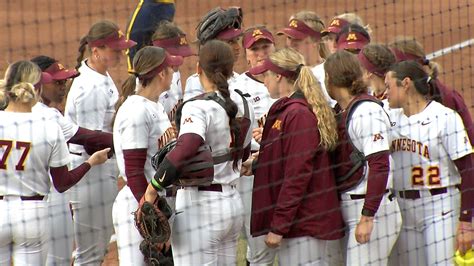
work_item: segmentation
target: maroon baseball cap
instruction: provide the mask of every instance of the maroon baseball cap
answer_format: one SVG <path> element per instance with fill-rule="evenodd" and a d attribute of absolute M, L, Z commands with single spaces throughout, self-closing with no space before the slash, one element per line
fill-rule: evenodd
<path fill-rule="evenodd" d="M 370 43 L 370 39 L 368 39 L 362 34 L 358 32 L 354 31 L 349 31 L 349 32 L 341 34 L 338 38 L 337 45 L 337 49 L 359 50 L 360 50 L 366 45 Z"/>
<path fill-rule="evenodd" d="M 384 77 L 385 73 L 386 72 L 375 65 L 364 55 L 363 51 L 362 51 L 358 53 L 357 57 L 362 66 L 369 72 L 374 74 L 380 77 Z"/>
<path fill-rule="evenodd" d="M 248 49 L 255 43 L 260 40 L 267 40 L 272 43 L 274 43 L 274 39 L 272 33 L 265 28 L 257 28 L 252 31 L 249 31 L 245 33 L 244 34 L 242 42 L 242 46 L 246 49 Z"/>
<path fill-rule="evenodd" d="M 259 75 L 264 73 L 269 70 L 280 75 L 291 78 L 295 77 L 297 74 L 297 72 L 284 69 L 275 64 L 268 58 L 266 59 L 265 59 L 263 63 L 255 67 L 251 68 L 248 72 L 253 75 Z"/>
<path fill-rule="evenodd" d="M 139 75 L 138 77 L 141 81 L 142 80 L 154 77 L 164 69 L 167 67 L 175 67 L 179 66 L 183 64 L 183 57 L 179 56 L 175 56 L 171 55 L 167 52 L 165 52 L 165 58 L 163 62 L 158 66 L 147 73 L 143 75 Z"/>
<path fill-rule="evenodd" d="M 122 31 L 119 30 L 115 32 L 104 38 L 93 41 L 88 42 L 89 46 L 92 47 L 100 47 L 105 45 L 115 50 L 123 50 L 128 49 L 136 45 L 137 43 L 132 40 L 130 40 L 126 39 L 124 33 L 123 35 Z"/>
<path fill-rule="evenodd" d="M 43 71 L 43 72 L 47 73 L 51 76 L 52 80 L 63 80 L 71 78 L 74 78 L 80 75 L 80 73 L 74 69 L 67 69 L 61 64 L 57 62 L 55 62 Z"/>
<path fill-rule="evenodd" d="M 48 73 L 44 72 L 41 73 L 41 77 L 40 79 L 34 86 L 36 87 L 40 85 L 51 83 L 53 80 L 52 76 Z"/>
<path fill-rule="evenodd" d="M 232 28 L 228 28 L 220 32 L 215 38 L 223 41 L 229 41 L 241 36 L 242 35 L 242 31 L 240 28 L 236 28 L 230 27 Z"/>
<path fill-rule="evenodd" d="M 166 39 L 158 39 L 153 41 L 153 45 L 155 46 L 164 48 L 169 54 L 176 56 L 187 57 L 193 55 L 195 55 L 192 50 L 187 40 L 185 35 L 175 37 Z"/>
<path fill-rule="evenodd" d="M 299 20 L 295 19 L 291 19 L 288 24 L 288 26 L 277 32 L 277 35 L 285 35 L 291 37 L 291 38 L 300 40 L 304 39 L 309 36 L 311 37 L 320 39 L 321 37 L 321 33 L 317 31 L 314 30 L 303 22 Z"/>
<path fill-rule="evenodd" d="M 333 18 L 327 28 L 321 32 L 321 35 L 324 36 L 330 33 L 333 33 L 338 34 L 344 26 L 348 25 L 349 23 L 348 21 L 340 18 Z"/>

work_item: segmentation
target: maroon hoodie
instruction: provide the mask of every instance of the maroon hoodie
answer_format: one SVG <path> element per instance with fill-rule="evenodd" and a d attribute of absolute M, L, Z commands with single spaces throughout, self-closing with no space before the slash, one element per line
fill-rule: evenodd
<path fill-rule="evenodd" d="M 251 233 L 254 237 L 266 234 L 271 231 L 286 238 L 308 236 L 328 240 L 341 239 L 344 235 L 344 225 L 339 203 L 329 155 L 327 151 L 320 147 L 320 137 L 318 129 L 318 120 L 311 110 L 301 91 L 297 91 L 290 98 L 286 97 L 279 100 L 270 108 L 264 128 L 255 174 L 252 198 Z"/>

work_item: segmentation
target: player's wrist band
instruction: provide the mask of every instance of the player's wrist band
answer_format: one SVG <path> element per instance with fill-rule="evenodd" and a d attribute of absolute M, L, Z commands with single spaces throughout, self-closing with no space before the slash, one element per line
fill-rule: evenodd
<path fill-rule="evenodd" d="M 361 214 L 365 216 L 372 217 L 376 214 L 372 211 L 364 208 L 363 207 Z"/>
<path fill-rule="evenodd" d="M 154 179 L 156 178 L 152 178 L 150 184 L 151 182 L 152 187 L 156 190 L 158 191 L 162 191 L 163 189 L 163 187 L 158 183 L 159 182 Z"/>

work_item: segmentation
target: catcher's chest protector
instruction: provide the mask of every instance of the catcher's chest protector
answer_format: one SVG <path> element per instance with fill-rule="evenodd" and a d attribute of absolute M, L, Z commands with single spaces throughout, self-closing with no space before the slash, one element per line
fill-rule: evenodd
<path fill-rule="evenodd" d="M 333 169 L 336 179 L 337 188 L 340 193 L 347 191 L 357 186 L 364 179 L 364 171 L 363 171 L 366 160 L 365 155 L 356 148 L 353 143 L 348 132 L 349 124 L 353 113 L 360 104 L 364 102 L 374 102 L 382 106 L 384 105 L 380 100 L 370 95 L 363 95 L 359 96 L 351 102 L 344 112 L 341 112 L 336 115 L 336 119 L 338 126 L 339 143 L 335 150 L 331 154 L 333 161 Z"/>

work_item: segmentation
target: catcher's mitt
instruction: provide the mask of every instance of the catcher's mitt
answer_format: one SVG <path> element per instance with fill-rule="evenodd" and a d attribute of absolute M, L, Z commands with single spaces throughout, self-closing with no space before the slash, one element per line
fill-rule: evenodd
<path fill-rule="evenodd" d="M 137 210 L 134 214 L 135 218 L 135 224 L 140 234 L 144 239 L 139 247 L 144 256 L 145 262 L 149 265 L 164 265 L 164 258 L 169 259 L 163 256 L 159 247 L 164 245 L 169 240 L 171 233 L 170 225 L 169 225 L 168 220 L 172 213 L 171 209 L 164 198 L 157 198 L 157 200 L 154 204 L 146 202 L 143 197 Z"/>
<path fill-rule="evenodd" d="M 239 7 L 232 7 L 226 10 L 220 7 L 217 7 L 209 12 L 202 18 L 197 27 L 197 37 L 201 45 L 207 41 L 215 38 L 219 33 L 225 29 L 229 28 L 233 28 L 240 29 L 241 27 L 243 16 L 242 9 Z"/>

